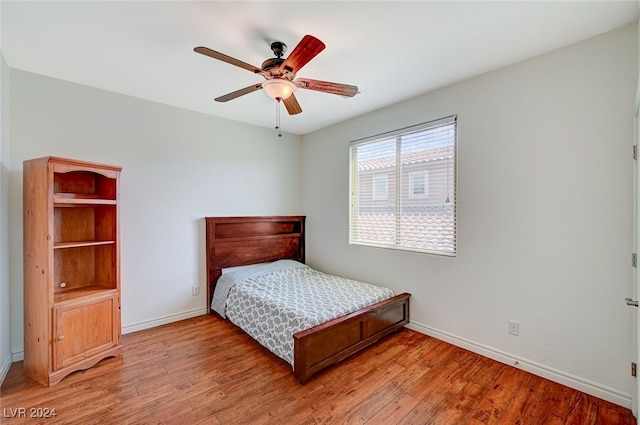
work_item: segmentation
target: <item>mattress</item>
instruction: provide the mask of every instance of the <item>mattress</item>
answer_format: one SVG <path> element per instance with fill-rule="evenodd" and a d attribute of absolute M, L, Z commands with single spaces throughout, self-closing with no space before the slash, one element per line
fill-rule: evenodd
<path fill-rule="evenodd" d="M 276 262 L 226 269 L 218 280 L 211 305 L 212 309 L 238 326 L 262 345 L 293 366 L 293 334 L 355 311 L 396 295 L 393 291 L 384 287 L 323 273 L 301 263 L 290 260 L 281 260 Z"/>

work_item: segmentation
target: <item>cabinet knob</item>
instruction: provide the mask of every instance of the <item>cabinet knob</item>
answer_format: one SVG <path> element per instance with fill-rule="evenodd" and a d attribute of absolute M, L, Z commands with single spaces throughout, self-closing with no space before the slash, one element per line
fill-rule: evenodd
<path fill-rule="evenodd" d="M 64 335 L 59 336 L 57 337 L 57 341 L 63 341 L 64 339 Z"/>

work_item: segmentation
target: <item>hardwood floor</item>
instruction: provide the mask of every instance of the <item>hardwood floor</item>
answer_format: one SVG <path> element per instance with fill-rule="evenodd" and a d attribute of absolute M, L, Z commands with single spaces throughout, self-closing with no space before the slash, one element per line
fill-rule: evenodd
<path fill-rule="evenodd" d="M 12 366 L 0 390 L 1 424 L 257 424 L 268 425 L 301 424 L 547 424 L 636 424 L 629 410 L 407 329 L 387 337 L 376 345 L 313 378 L 308 384 L 301 386 L 294 380 L 290 366 L 270 353 L 228 322 L 216 317 L 201 316 L 195 318 L 123 336 L 124 352 L 122 357 L 106 359 L 91 369 L 71 374 L 56 386 L 47 388 L 23 376 L 22 361 Z M 53 408 L 56 416 L 47 418 L 30 418 L 50 413 Z"/>

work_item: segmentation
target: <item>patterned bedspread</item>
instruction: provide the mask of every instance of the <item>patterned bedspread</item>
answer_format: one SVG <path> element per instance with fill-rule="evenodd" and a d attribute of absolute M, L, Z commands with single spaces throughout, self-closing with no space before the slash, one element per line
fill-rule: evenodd
<path fill-rule="evenodd" d="M 283 260 L 272 263 L 253 266 L 224 273 L 217 283 L 212 308 L 238 326 L 261 344 L 280 357 L 293 365 L 293 334 L 394 296 L 394 292 L 387 288 L 322 273 L 303 264 L 289 260 Z"/>

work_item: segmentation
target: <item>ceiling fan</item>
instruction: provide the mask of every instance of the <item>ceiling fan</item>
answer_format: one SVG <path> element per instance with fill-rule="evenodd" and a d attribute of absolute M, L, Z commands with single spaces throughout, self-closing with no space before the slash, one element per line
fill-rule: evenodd
<path fill-rule="evenodd" d="M 325 48 L 325 43 L 310 35 L 305 35 L 303 38 L 286 59 L 282 57 L 288 48 L 285 43 L 278 41 L 271 43 L 271 49 L 276 57 L 265 60 L 260 68 L 203 46 L 194 48 L 195 52 L 208 56 L 239 67 L 263 76 L 266 81 L 254 84 L 219 97 L 214 101 L 225 102 L 264 88 L 268 95 L 278 102 L 282 101 L 291 116 L 303 112 L 293 92 L 298 88 L 351 97 L 355 96 L 358 92 L 357 86 L 303 78 L 295 78 L 298 71 Z"/>

